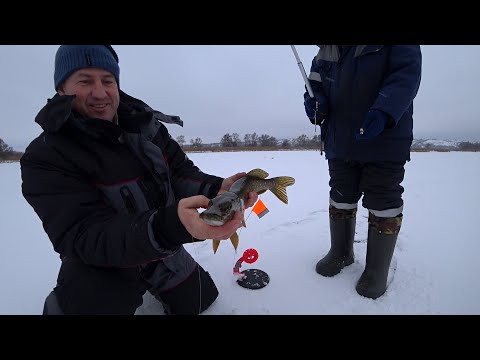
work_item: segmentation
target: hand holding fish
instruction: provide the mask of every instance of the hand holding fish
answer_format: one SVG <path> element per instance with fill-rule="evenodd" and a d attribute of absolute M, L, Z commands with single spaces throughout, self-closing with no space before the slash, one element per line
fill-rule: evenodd
<path fill-rule="evenodd" d="M 241 172 L 226 178 L 225 178 L 218 193 L 218 195 L 220 195 L 230 190 L 233 184 L 238 180 L 247 176 L 247 172 Z M 246 209 L 252 207 L 258 199 L 258 195 L 256 192 L 252 191 L 245 194 L 244 203 L 244 208 Z"/>
<path fill-rule="evenodd" d="M 206 197 L 201 195 L 185 198 L 180 200 L 177 208 L 179 219 L 189 233 L 195 238 L 199 240 L 211 239 L 214 240 L 222 240 L 229 239 L 235 233 L 238 228 L 242 226 L 243 218 L 243 213 L 237 212 L 230 221 L 221 226 L 210 226 L 200 219 L 199 214 L 197 209 L 202 208 L 207 208 L 210 200 Z"/>
<path fill-rule="evenodd" d="M 234 182 L 247 175 L 246 174 L 245 172 L 239 172 L 229 177 L 224 179 L 222 183 L 221 187 L 218 193 L 219 194 L 229 191 Z"/>
<path fill-rule="evenodd" d="M 281 176 L 268 179 L 268 173 L 261 169 L 255 169 L 247 173 L 238 173 L 224 180 L 217 196 L 209 201 L 207 205 L 207 209 L 200 214 L 200 219 L 209 225 L 218 226 L 224 226 L 232 219 L 236 217 L 238 213 L 242 213 L 242 219 L 244 209 L 253 205 L 258 200 L 258 195 L 270 190 L 276 197 L 284 203 L 288 205 L 288 199 L 286 191 L 286 187 L 293 185 L 295 182 L 295 178 L 288 176 Z M 239 241 L 238 234 L 235 232 L 230 239 L 236 251 Z M 220 241 L 213 240 L 213 247 L 214 253 L 217 251 Z"/>

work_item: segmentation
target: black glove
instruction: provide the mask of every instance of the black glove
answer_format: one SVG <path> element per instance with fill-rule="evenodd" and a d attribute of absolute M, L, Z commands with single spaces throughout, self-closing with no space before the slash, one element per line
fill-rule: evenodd
<path fill-rule="evenodd" d="M 328 112 L 328 101 L 326 97 L 319 94 L 315 94 L 315 98 L 311 98 L 307 91 L 304 95 L 304 103 L 305 111 L 307 116 L 310 120 L 312 124 L 316 124 L 319 125 L 325 118 Z M 314 120 L 316 115 L 316 121 Z"/>
<path fill-rule="evenodd" d="M 367 115 L 363 124 L 360 130 L 360 133 L 356 134 L 356 140 L 368 140 L 373 138 L 381 134 L 384 130 L 390 117 L 386 113 L 380 110 L 374 109 L 368 111 Z"/>

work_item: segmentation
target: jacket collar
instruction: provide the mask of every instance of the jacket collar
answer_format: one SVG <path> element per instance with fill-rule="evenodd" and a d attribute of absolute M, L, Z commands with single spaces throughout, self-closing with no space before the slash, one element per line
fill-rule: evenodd
<path fill-rule="evenodd" d="M 338 62 L 341 56 L 338 45 L 316 45 L 320 47 L 319 55 L 317 55 L 319 59 L 328 61 L 333 62 Z M 356 45 L 354 56 L 356 58 L 363 55 L 376 52 L 380 50 L 384 45 Z"/>
<path fill-rule="evenodd" d="M 383 49 L 383 45 L 357 45 L 357 48 L 356 46 L 354 57 L 358 57 L 369 53 L 373 53 L 379 51 L 382 47 Z"/>
<path fill-rule="evenodd" d="M 44 131 L 53 133 L 58 131 L 71 119 L 75 117 L 72 111 L 72 102 L 75 96 L 71 95 L 63 95 L 55 94 L 54 98 L 48 99 L 47 104 L 40 110 L 35 119 L 35 121 L 41 126 Z M 151 120 L 152 117 L 157 120 L 167 123 L 177 124 L 183 127 L 183 121 L 177 116 L 167 115 L 153 109 L 142 101 L 131 96 L 120 90 L 120 102 L 118 112 L 120 123 L 122 123 L 123 117 L 129 118 L 134 117 L 137 121 L 143 119 L 143 121 Z"/>

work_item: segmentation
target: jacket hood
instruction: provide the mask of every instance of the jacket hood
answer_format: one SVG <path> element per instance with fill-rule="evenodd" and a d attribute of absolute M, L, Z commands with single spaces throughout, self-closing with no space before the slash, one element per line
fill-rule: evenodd
<path fill-rule="evenodd" d="M 52 99 L 48 99 L 47 103 L 40 111 L 35 118 L 35 122 L 39 124 L 45 132 L 56 132 L 65 124 L 67 120 L 70 116 L 72 111 L 72 102 L 75 96 L 63 96 L 56 94 Z"/>

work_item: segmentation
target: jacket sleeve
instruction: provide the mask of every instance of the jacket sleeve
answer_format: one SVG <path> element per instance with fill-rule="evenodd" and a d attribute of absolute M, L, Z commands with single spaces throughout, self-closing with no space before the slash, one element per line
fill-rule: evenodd
<path fill-rule="evenodd" d="M 167 256 L 160 247 L 155 244 L 152 227 L 152 215 L 155 210 L 129 215 L 120 214 L 104 203 L 101 192 L 93 185 L 88 183 L 71 163 L 67 162 L 40 137 L 29 146 L 21 159 L 22 193 L 42 221 L 43 227 L 50 239 L 56 252 L 62 255 L 79 258 L 85 263 L 97 266 L 120 267 L 131 267 Z"/>
<path fill-rule="evenodd" d="M 220 189 L 222 183 L 224 178 L 204 173 L 191 161 L 176 141 L 172 138 L 163 123 L 160 129 L 160 135 L 165 146 L 166 158 L 171 176 L 171 183 L 177 199 L 198 195 L 203 195 L 209 198 L 215 197 Z"/>
<path fill-rule="evenodd" d="M 325 97 L 325 92 L 323 86 L 323 81 L 321 75 L 318 58 L 319 58 L 319 54 L 313 58 L 311 66 L 310 71 L 309 77 L 308 75 L 310 85 L 314 94 L 318 97 L 322 96 Z M 307 90 L 306 94 L 308 94 L 308 90 L 306 89 Z M 320 53 L 321 49 L 319 52 Z"/>
<path fill-rule="evenodd" d="M 390 51 L 387 73 L 378 96 L 374 104 L 371 108 L 381 110 L 389 114 L 394 120 L 396 124 L 411 104 L 417 94 L 420 85 L 421 77 L 422 56 L 419 45 L 392 45 Z"/>

